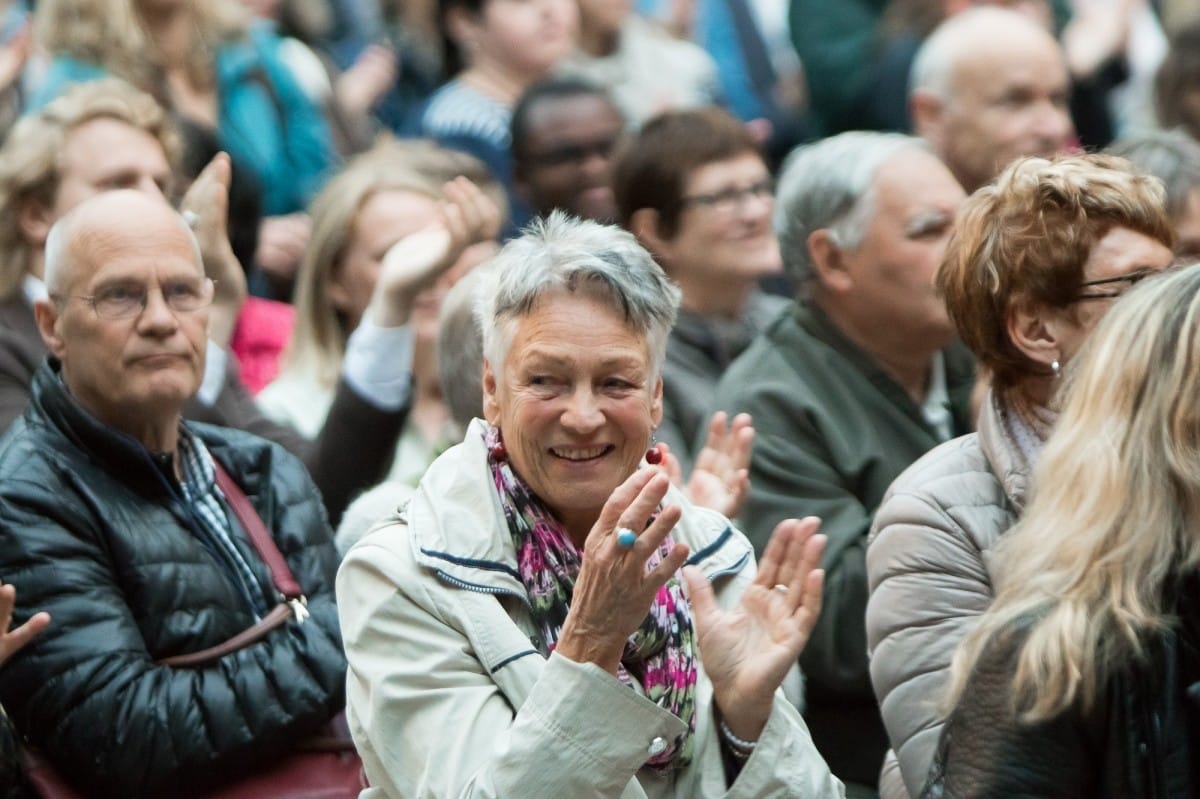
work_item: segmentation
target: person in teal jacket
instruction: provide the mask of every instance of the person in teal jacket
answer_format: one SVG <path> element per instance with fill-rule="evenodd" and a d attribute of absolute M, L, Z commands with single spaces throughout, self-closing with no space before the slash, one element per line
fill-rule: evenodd
<path fill-rule="evenodd" d="M 339 161 L 328 126 L 320 109 L 305 94 L 279 55 L 280 39 L 263 25 L 254 23 L 236 0 L 48 0 L 38 4 L 36 26 L 38 42 L 53 58 L 30 96 L 29 110 L 39 109 L 72 84 L 115 75 L 154 95 L 182 124 L 210 130 L 233 160 L 235 171 L 257 184 L 263 217 L 254 261 L 275 283 L 288 284 L 308 241 L 308 219 L 299 215 Z M 107 31 L 100 39 L 95 31 Z"/>

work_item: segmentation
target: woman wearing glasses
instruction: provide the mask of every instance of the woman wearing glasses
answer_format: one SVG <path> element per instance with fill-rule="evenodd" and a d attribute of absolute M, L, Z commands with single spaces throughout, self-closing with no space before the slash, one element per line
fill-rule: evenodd
<path fill-rule="evenodd" d="M 1016 162 L 966 200 L 937 278 L 951 317 L 991 379 L 975 433 L 943 444 L 915 463 L 895 481 L 877 512 L 866 559 L 871 590 L 867 613 L 872 679 L 893 750 L 885 762 L 879 793 L 885 799 L 918 795 L 929 771 L 943 723 L 941 709 L 954 650 L 992 602 L 991 549 L 1023 512 L 1033 465 L 1057 418 L 1055 395 L 1063 370 L 1116 299 L 1142 278 L 1161 272 L 1172 263 L 1174 239 L 1160 182 L 1134 173 L 1128 162 L 1111 156 L 1082 155 L 1052 160 L 1029 158 Z"/>
<path fill-rule="evenodd" d="M 1200 269 L 1190 267 L 1137 288 L 1100 324 L 1071 375 L 1061 416 L 1034 472 L 1037 489 L 1022 520 L 994 550 L 995 600 L 956 656 L 951 679 L 957 706 L 947 721 L 927 791 L 933 797 L 1195 797 L 1200 788 L 1200 573 L 1200 526 L 1196 525 L 1200 484 L 1200 424 L 1195 399 L 1200 383 L 1194 354 L 1200 342 Z"/>
<path fill-rule="evenodd" d="M 621 224 L 634 233 L 683 292 L 678 318 L 668 342 L 664 374 L 663 419 L 656 434 L 680 459 L 687 471 L 699 436 L 708 423 L 713 389 L 728 365 L 790 301 L 759 292 L 759 281 L 782 273 L 778 244 L 770 222 L 774 205 L 773 182 L 757 144 L 740 122 L 717 108 L 672 112 L 653 118 L 618 153 L 613 166 L 614 193 Z"/>

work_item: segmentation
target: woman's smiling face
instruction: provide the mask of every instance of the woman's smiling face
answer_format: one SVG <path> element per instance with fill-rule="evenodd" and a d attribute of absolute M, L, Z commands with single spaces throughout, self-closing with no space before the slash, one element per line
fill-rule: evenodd
<path fill-rule="evenodd" d="M 500 371 L 484 363 L 484 405 L 486 420 L 501 429 L 511 466 L 559 519 L 577 544 L 583 541 L 611 492 L 634 471 L 647 450 L 652 431 L 662 418 L 662 381 L 654 372 L 646 336 L 631 329 L 609 305 L 586 295 L 557 292 L 541 297 L 530 312 L 518 319 Z"/>

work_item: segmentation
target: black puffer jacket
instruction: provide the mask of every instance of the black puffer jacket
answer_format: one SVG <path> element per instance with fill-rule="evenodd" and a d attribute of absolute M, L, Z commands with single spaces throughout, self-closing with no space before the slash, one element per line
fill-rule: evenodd
<path fill-rule="evenodd" d="M 30 407 L 0 444 L 0 577 L 18 588 L 18 623 L 40 609 L 52 613 L 52 626 L 0 671 L 0 698 L 19 730 L 89 796 L 153 797 L 186 795 L 237 777 L 287 751 L 297 739 L 317 729 L 344 706 L 344 661 L 333 592 L 337 558 L 320 498 L 301 463 L 278 446 L 242 432 L 201 425 L 190 426 L 250 498 L 306 594 L 311 618 L 276 630 L 263 641 L 199 670 L 156 666 L 154 660 L 218 645 L 256 621 L 237 585 L 192 532 L 195 524 L 174 482 L 137 441 L 104 426 L 80 408 L 67 393 L 51 364 L 38 369 Z M 272 605 L 271 575 L 247 539 L 236 537 Z"/>
<path fill-rule="evenodd" d="M 989 646 L 975 667 L 960 703 L 946 724 L 923 797 L 927 799 L 1041 797 L 1105 799 L 1195 799 L 1200 796 L 1200 603 L 1194 580 L 1178 607 L 1179 623 L 1146 641 L 1145 657 L 1117 669 L 1094 706 L 1086 711 L 1077 706 L 1049 721 L 1032 725 L 1019 724 L 1011 710 L 1011 685 L 1028 626 Z"/>

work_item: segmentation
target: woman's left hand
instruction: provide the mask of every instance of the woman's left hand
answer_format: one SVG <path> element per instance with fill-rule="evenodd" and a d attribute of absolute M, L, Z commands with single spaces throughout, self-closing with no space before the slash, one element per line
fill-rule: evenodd
<path fill-rule="evenodd" d="M 694 566 L 682 569 L 688 587 L 701 659 L 713 686 L 716 704 L 721 716 L 737 738 L 757 740 L 770 714 L 775 692 L 801 653 L 816 622 L 821 606 L 824 573 L 818 566 L 826 537 L 817 533 L 818 518 L 786 519 L 776 527 L 759 564 L 759 572 L 735 608 L 725 611 L 718 606 L 710 583 Z"/>

